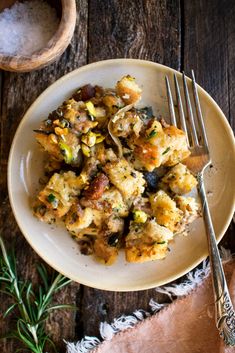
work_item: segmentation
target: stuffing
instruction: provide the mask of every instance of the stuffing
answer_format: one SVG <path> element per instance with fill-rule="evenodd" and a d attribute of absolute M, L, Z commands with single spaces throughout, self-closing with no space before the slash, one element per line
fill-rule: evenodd
<path fill-rule="evenodd" d="M 152 260 L 161 259 L 165 257 L 167 253 L 167 246 L 168 242 L 173 238 L 173 234 L 170 230 L 163 226 L 158 225 L 155 220 L 151 220 L 143 224 L 140 224 L 132 221 L 130 224 L 129 232 L 126 238 L 126 248 L 125 252 L 127 261 L 130 262 L 144 262 Z"/>
<path fill-rule="evenodd" d="M 174 232 L 177 231 L 177 228 L 183 217 L 183 212 L 176 206 L 176 202 L 167 195 L 164 191 L 160 190 L 155 194 L 150 195 L 150 201 L 153 212 L 153 213 L 156 218 L 157 223 L 168 228 L 169 229 Z"/>
<path fill-rule="evenodd" d="M 120 159 L 113 162 L 107 163 L 104 169 L 108 176 L 112 184 L 118 188 L 122 194 L 125 200 L 127 200 L 131 198 L 135 198 L 139 196 L 143 193 L 144 189 L 145 181 L 142 173 L 137 171 L 133 168 L 130 165 L 125 159 Z"/>
<path fill-rule="evenodd" d="M 121 98 L 121 95 L 120 97 L 115 94 L 115 92 L 106 92 L 108 93 L 104 95 L 103 99 L 103 103 L 108 109 L 109 113 L 113 113 L 114 114 L 117 110 L 118 109 L 122 108 L 124 106 L 124 102 Z"/>
<path fill-rule="evenodd" d="M 169 126 L 165 128 L 163 128 L 164 133 L 166 136 L 166 148 L 164 152 L 163 153 L 164 158 L 162 164 L 166 166 L 172 166 L 186 159 L 190 154 L 190 152 L 188 148 L 186 136 L 184 132 L 174 126 Z"/>
<path fill-rule="evenodd" d="M 182 162 L 190 155 L 185 133 L 174 126 L 168 125 L 164 120 L 155 118 L 152 106 L 141 107 L 134 105 L 141 100 L 142 91 L 131 75 L 126 75 L 117 82 L 115 88 L 108 88 L 87 84 L 77 89 L 70 99 L 66 100 L 43 121 L 38 130 L 34 130 L 36 139 L 46 153 L 45 174 L 41 179 L 44 185 L 32 205 L 34 214 L 40 220 L 48 223 L 63 222 L 68 232 L 77 242 L 82 254 L 93 255 L 100 262 L 107 265 L 113 264 L 117 257 L 119 249 L 124 248 L 127 262 L 139 263 L 166 258 L 168 246 L 174 235 L 185 231 L 187 225 L 200 215 L 200 206 L 195 198 L 182 196 L 192 190 L 197 184 L 196 179 Z"/>
<path fill-rule="evenodd" d="M 180 163 L 171 168 L 170 171 L 162 178 L 160 186 L 161 187 L 162 185 L 163 189 L 168 188 L 170 189 L 170 191 L 176 194 L 182 195 L 188 193 L 197 185 L 197 181 L 196 179 L 185 165 L 181 163 Z"/>
<path fill-rule="evenodd" d="M 58 139 L 56 135 L 52 133 L 50 134 L 45 134 L 39 131 L 40 130 L 35 130 L 35 137 L 37 141 L 41 146 L 50 156 L 59 161 L 63 161 L 64 158 L 62 154 L 58 143 Z"/>
<path fill-rule="evenodd" d="M 75 163 L 79 160 L 79 149 L 80 151 L 79 140 L 75 134 L 67 132 L 69 131 L 56 126 L 55 128 L 55 132 L 48 135 L 38 132 L 41 130 L 37 130 L 35 137 L 44 150 L 51 156 L 55 159 L 59 161 L 64 161 L 68 164 Z"/>
<path fill-rule="evenodd" d="M 33 210 L 34 214 L 39 220 L 49 224 L 53 224 L 56 220 L 56 215 L 53 209 L 48 209 L 45 204 L 44 204 L 38 200 L 36 200 L 33 205 Z"/>
<path fill-rule="evenodd" d="M 60 218 L 66 214 L 69 210 L 75 199 L 75 197 L 79 195 L 80 191 L 80 186 L 78 182 L 77 183 L 77 178 L 74 172 L 70 171 L 65 173 L 61 174 L 56 173 L 52 176 L 47 184 L 43 190 L 39 193 L 38 198 L 48 209 L 54 210 L 55 215 Z"/>
<path fill-rule="evenodd" d="M 98 200 L 93 200 L 87 199 L 84 197 L 80 199 L 81 205 L 85 207 L 89 207 L 96 210 L 102 210 L 104 214 L 108 214 L 109 215 L 113 214 L 117 216 L 123 217 L 127 217 L 128 215 L 128 207 L 124 200 L 122 195 L 119 190 L 114 187 L 109 188 L 111 189 L 106 190 Z"/>
<path fill-rule="evenodd" d="M 180 130 L 173 126 L 171 126 L 164 128 L 160 122 L 152 119 L 151 125 L 140 138 L 134 141 L 135 148 L 134 149 L 134 154 L 136 159 L 136 163 L 135 165 L 144 167 L 147 171 L 151 172 L 162 165 L 168 166 L 175 165 L 189 156 L 190 152 L 187 145 L 186 137 L 183 131 Z"/>
<path fill-rule="evenodd" d="M 135 134 L 138 138 L 143 125 L 143 123 L 139 116 L 137 115 L 135 111 L 127 111 L 124 115 L 124 116 L 116 120 L 113 124 L 112 130 L 113 134 L 119 137 L 123 137 L 125 138 L 132 134 Z"/>
<path fill-rule="evenodd" d="M 122 233 L 123 233 L 124 227 L 124 219 L 113 214 L 110 217 L 105 220 L 105 226 L 107 227 L 107 231 L 111 233 L 111 234 Z"/>
<path fill-rule="evenodd" d="M 125 254 L 127 262 L 137 263 L 141 263 L 149 261 L 164 259 L 166 257 L 168 246 L 167 248 L 167 243 L 164 243 L 160 244 L 156 243 L 151 245 L 147 244 L 143 244 L 142 246 L 135 246 L 128 248 L 128 246 L 125 250 Z"/>
<path fill-rule="evenodd" d="M 174 199 L 178 208 L 183 212 L 183 221 L 184 225 L 186 225 L 193 222 L 195 219 L 199 217 L 201 209 L 201 207 L 200 205 L 195 198 L 192 197 L 176 196 L 175 195 Z"/>
<path fill-rule="evenodd" d="M 93 213 L 92 209 L 88 208 L 82 209 L 80 205 L 77 203 L 72 206 L 70 210 L 67 214 L 65 220 L 65 225 L 68 231 L 75 235 L 79 236 L 80 231 L 90 226 L 93 220 Z"/>
<path fill-rule="evenodd" d="M 112 246 L 109 245 L 104 239 L 100 238 L 99 240 L 99 238 L 95 240 L 94 245 L 94 252 L 97 260 L 103 264 L 108 265 L 112 265 L 116 260 L 118 254 L 118 250 L 116 247 Z"/>
<path fill-rule="evenodd" d="M 117 82 L 116 86 L 116 90 L 118 95 L 125 103 L 126 104 L 132 104 L 138 102 L 141 96 L 141 93 L 142 91 L 135 81 L 135 79 L 129 75 L 125 76 L 124 76 L 121 80 Z"/>

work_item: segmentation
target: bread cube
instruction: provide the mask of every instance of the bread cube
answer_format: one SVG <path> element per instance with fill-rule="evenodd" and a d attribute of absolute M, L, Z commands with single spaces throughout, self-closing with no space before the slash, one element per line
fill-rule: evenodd
<path fill-rule="evenodd" d="M 125 159 L 120 159 L 113 162 L 107 163 L 104 169 L 108 176 L 112 184 L 118 189 L 119 189 L 125 200 L 136 198 L 142 194 L 144 190 L 145 181 L 142 173 L 135 170 L 130 165 Z"/>
<path fill-rule="evenodd" d="M 153 260 L 161 259 L 165 257 L 167 253 L 167 249 L 168 241 L 173 238 L 173 232 L 166 228 L 157 224 L 155 220 L 150 220 L 143 224 L 131 221 L 129 232 L 126 238 L 126 247 L 125 252 L 127 261 L 140 263 Z"/>
<path fill-rule="evenodd" d="M 116 86 L 116 90 L 118 95 L 127 105 L 136 103 L 141 98 L 141 94 L 142 90 L 140 88 L 136 83 L 134 78 L 129 75 L 125 76 L 124 76 L 121 80 L 117 82 Z"/>
<path fill-rule="evenodd" d="M 162 190 L 159 190 L 156 194 L 152 194 L 150 197 L 150 201 L 153 211 L 153 213 L 156 218 L 157 223 L 169 229 L 174 232 L 177 231 L 177 228 L 183 217 L 183 212 L 176 206 L 176 202 L 168 196 L 168 194 Z"/>
<path fill-rule="evenodd" d="M 164 186 L 168 187 L 173 193 L 181 195 L 188 193 L 197 185 L 197 181 L 196 179 L 185 165 L 181 163 L 180 163 L 171 168 L 170 171 L 162 178 L 161 182 L 162 182 Z"/>
<path fill-rule="evenodd" d="M 39 193 L 38 198 L 43 204 L 45 204 L 48 209 L 54 210 L 55 215 L 59 218 L 63 217 L 69 210 L 74 201 L 75 198 L 80 192 L 78 181 L 75 173 L 71 171 L 61 174 L 56 173 L 52 176 L 47 184 L 43 190 Z"/>

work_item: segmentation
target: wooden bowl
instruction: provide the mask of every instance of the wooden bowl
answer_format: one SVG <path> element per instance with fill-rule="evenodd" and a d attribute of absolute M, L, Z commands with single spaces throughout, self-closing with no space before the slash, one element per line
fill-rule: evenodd
<path fill-rule="evenodd" d="M 27 56 L 17 55 L 4 55 L 4 53 L 0 53 L 0 69 L 9 71 L 22 72 L 26 72 L 38 69 L 46 66 L 60 57 L 67 47 L 68 46 L 73 35 L 74 30 L 76 21 L 76 5 L 75 0 L 46 0 L 49 4 L 56 8 L 57 13 L 60 19 L 60 22 L 57 30 L 53 36 L 48 43 L 46 47 L 40 50 L 35 52 L 31 55 Z M 13 5 L 17 0 L 0 0 L 0 12 L 4 9 L 9 7 Z"/>

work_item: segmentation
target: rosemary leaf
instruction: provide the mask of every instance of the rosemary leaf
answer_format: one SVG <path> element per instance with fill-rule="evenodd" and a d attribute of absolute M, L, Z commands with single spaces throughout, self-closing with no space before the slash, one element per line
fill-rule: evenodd
<path fill-rule="evenodd" d="M 1 286 L 0 291 L 8 296 L 12 298 L 12 302 L 3 315 L 5 317 L 17 308 L 19 310 L 15 312 L 15 316 L 18 314 L 16 326 L 16 330 L 11 332 L 4 337 L 19 339 L 29 351 L 36 353 L 44 353 L 44 348 L 46 343 L 51 345 L 56 352 L 55 345 L 45 331 L 45 321 L 48 317 L 51 311 L 59 309 L 75 309 L 75 306 L 64 304 L 60 304 L 51 306 L 54 294 L 59 290 L 70 283 L 72 281 L 54 271 L 49 277 L 49 275 L 45 266 L 41 265 L 37 267 L 38 272 L 42 281 L 42 285 L 32 286 L 34 285 L 30 282 L 23 281 L 18 278 L 16 268 L 16 261 L 14 253 L 7 253 L 4 243 L 0 236 L 0 280 Z"/>

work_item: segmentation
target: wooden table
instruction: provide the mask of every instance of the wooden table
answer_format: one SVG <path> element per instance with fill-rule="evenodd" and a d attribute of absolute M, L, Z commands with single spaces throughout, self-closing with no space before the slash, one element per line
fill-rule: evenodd
<path fill-rule="evenodd" d="M 10 146 L 17 127 L 25 111 L 44 89 L 64 74 L 85 64 L 104 59 L 125 57 L 146 59 L 167 65 L 178 70 L 189 73 L 191 68 L 195 70 L 198 83 L 209 92 L 222 109 L 234 129 L 235 125 L 235 12 L 235 2 L 231 0 L 135 0 L 77 0 L 77 26 L 71 43 L 59 61 L 42 70 L 30 73 L 20 74 L 0 71 L 1 143 L 1 187 L 0 191 L 1 205 L 1 233 L 8 244 L 15 242 L 19 274 L 25 278 L 35 278 L 34 265 L 39 259 L 23 237 L 16 223 L 9 204 L 7 189 L 7 163 Z M 111 321 L 123 313 L 128 314 L 138 308 L 147 309 L 150 298 L 161 299 L 153 290 L 130 293 L 109 292 L 97 290 L 73 283 L 55 299 L 59 302 L 75 303 L 78 307 L 78 313 L 59 311 L 51 316 L 47 326 L 60 351 L 64 352 L 63 338 L 67 340 L 77 340 L 85 335 L 98 335 L 99 321 Z M 6 297 L 0 296 L 0 335 L 8 330 L 12 325 L 12 316 L 3 321 L 1 312 L 7 305 Z M 4 341 L 0 344 L 0 352 L 5 353 L 13 353 L 20 347 L 18 342 Z M 234 234 L 234 225 L 231 224 L 223 241 L 234 253 L 235 245 L 231 235 Z"/>

